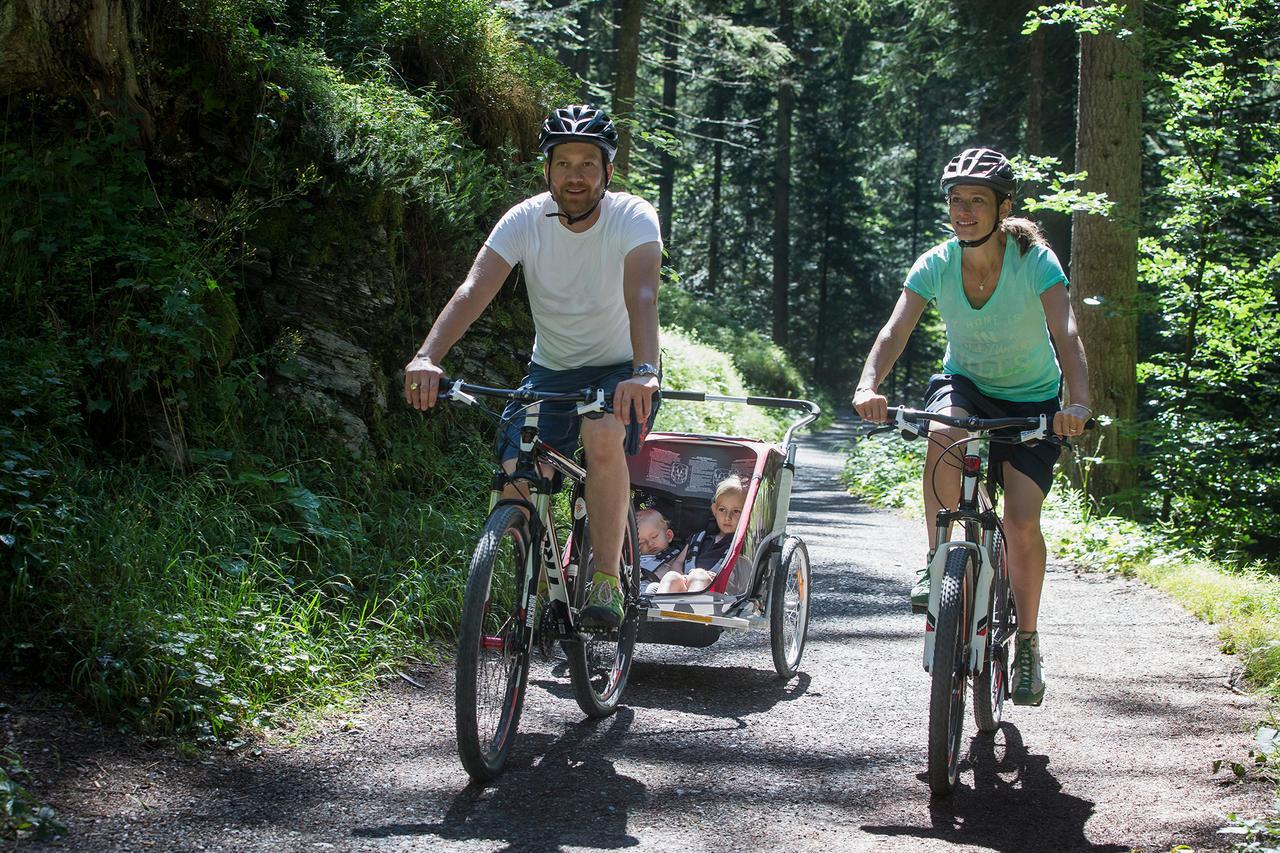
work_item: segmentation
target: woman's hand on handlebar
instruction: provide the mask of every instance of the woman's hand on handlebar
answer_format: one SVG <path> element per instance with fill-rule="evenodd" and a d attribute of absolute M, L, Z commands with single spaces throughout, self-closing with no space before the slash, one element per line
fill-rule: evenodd
<path fill-rule="evenodd" d="M 862 419 L 873 422 L 881 423 L 889 421 L 887 397 L 870 388 L 858 388 L 855 392 L 852 402 L 855 410 Z"/>
<path fill-rule="evenodd" d="M 418 355 L 405 366 L 404 395 L 406 402 L 412 407 L 424 411 L 434 406 L 437 401 L 440 385 L 445 378 L 444 370 L 427 357 Z"/>
<path fill-rule="evenodd" d="M 1057 435 L 1068 438 L 1072 436 L 1078 436 L 1082 434 L 1092 414 L 1088 407 L 1080 404 L 1072 404 L 1054 414 L 1052 430 Z"/>

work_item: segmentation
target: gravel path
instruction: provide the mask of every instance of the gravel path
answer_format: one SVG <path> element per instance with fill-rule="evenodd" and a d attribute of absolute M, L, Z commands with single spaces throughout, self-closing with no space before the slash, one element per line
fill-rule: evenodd
<path fill-rule="evenodd" d="M 972 738 L 954 797 L 932 806 L 924 779 L 927 677 L 920 664 L 921 624 L 904 606 L 913 567 L 925 558 L 922 525 L 855 503 L 837 485 L 847 423 L 805 442 L 790 521 L 809 546 L 814 568 L 813 619 L 801 674 L 786 685 L 774 676 L 766 634 L 728 634 L 708 650 L 640 646 L 622 710 L 602 722 L 583 721 L 562 664 L 536 662 L 511 766 L 490 788 L 468 787 L 454 750 L 451 668 L 418 670 L 424 690 L 398 682 L 300 744 L 189 758 L 109 732 L 36 696 L 9 696 L 0 715 L 0 746 L 17 750 L 70 831 L 55 847 L 64 849 L 297 850 L 541 850 L 637 847 L 656 850 L 1167 850 L 1178 842 L 1203 850 L 1223 846 L 1215 832 L 1227 811 L 1261 812 L 1271 792 L 1211 775 L 1212 759 L 1243 757 L 1266 708 L 1230 688 L 1236 661 L 1218 653 L 1213 630 L 1142 584 L 1050 567 L 1041 624 L 1049 692 L 1041 709 L 1009 708 L 997 738 Z"/>

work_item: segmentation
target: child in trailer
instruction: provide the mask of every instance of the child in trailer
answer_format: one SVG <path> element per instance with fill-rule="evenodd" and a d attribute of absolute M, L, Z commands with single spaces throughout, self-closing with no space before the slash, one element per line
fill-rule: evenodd
<path fill-rule="evenodd" d="M 679 573 L 680 557 L 683 552 L 682 546 L 674 541 L 675 535 L 668 521 L 658 509 L 649 508 L 641 510 L 636 514 L 637 530 L 642 578 L 649 583 L 645 591 L 650 594 L 657 591 L 659 581 L 667 574 L 673 572 Z"/>
<path fill-rule="evenodd" d="M 685 572 L 671 571 L 663 576 L 658 589 L 659 593 L 697 592 L 706 589 L 716 577 L 715 569 L 725 558 L 741 517 L 746 498 L 746 486 L 738 476 L 732 475 L 718 484 L 711 505 L 713 520 L 706 528 L 693 536 L 680 556 Z"/>

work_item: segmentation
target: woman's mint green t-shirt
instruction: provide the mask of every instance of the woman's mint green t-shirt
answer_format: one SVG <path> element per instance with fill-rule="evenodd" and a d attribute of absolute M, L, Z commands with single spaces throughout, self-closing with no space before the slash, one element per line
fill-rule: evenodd
<path fill-rule="evenodd" d="M 1045 246 L 1033 246 L 1023 255 L 1015 239 L 1007 239 L 1002 269 L 992 296 L 980 309 L 973 309 L 963 291 L 961 265 L 962 248 L 954 237 L 920 256 L 909 273 L 904 286 L 928 301 L 935 301 L 945 325 L 948 343 L 942 370 L 967 377 L 986 395 L 1007 401 L 1034 402 L 1057 397 L 1062 375 L 1051 343 L 1040 295 L 1059 283 L 1069 285 L 1055 253 Z"/>

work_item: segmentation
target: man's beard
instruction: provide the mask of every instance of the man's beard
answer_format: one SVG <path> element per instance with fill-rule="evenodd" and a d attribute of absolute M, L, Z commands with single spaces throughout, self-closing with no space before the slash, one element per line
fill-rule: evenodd
<path fill-rule="evenodd" d="M 565 213 L 571 216 L 577 216 L 591 210 L 596 205 L 603 195 L 603 187 L 596 186 L 581 194 L 571 195 L 561 190 L 554 192 L 553 196 L 561 212 Z"/>

